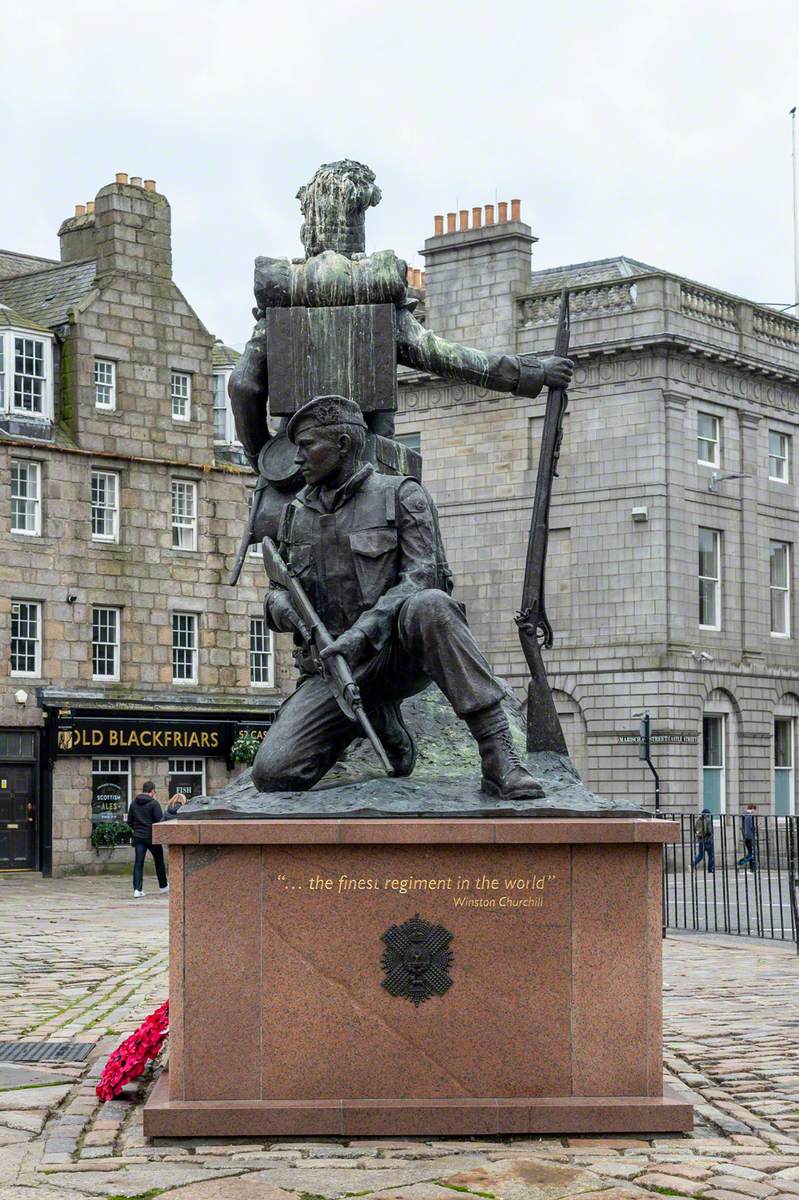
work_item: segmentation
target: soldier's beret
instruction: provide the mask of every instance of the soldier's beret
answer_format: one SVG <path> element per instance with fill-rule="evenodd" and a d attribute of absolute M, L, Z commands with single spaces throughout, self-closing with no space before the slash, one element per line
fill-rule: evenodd
<path fill-rule="evenodd" d="M 348 425 L 359 427 L 365 430 L 367 426 L 359 406 L 355 401 L 341 396 L 333 395 L 326 395 L 313 398 L 294 413 L 286 427 L 286 434 L 293 444 L 298 427 L 302 422 L 311 421 L 320 426 Z"/>

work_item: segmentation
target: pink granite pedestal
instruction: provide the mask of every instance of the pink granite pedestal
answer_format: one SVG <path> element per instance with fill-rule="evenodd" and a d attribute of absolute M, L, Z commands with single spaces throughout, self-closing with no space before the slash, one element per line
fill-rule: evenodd
<path fill-rule="evenodd" d="M 157 826 L 154 839 L 170 847 L 170 1061 L 145 1107 L 144 1130 L 148 1136 L 465 1135 L 529 1133 L 682 1131 L 692 1127 L 691 1104 L 664 1091 L 661 1040 L 661 845 L 677 838 L 675 823 L 642 819 L 266 820 L 184 821 Z M 417 914 L 452 933 L 451 987 L 418 1005 L 383 988 L 383 933 Z"/>

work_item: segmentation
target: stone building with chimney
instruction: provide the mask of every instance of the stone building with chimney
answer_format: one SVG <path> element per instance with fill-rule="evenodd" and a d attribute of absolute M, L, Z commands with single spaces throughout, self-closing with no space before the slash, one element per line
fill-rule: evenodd
<path fill-rule="evenodd" d="M 249 555 L 236 589 L 226 581 L 245 522 L 252 477 L 235 443 L 224 390 L 236 353 L 214 340 L 172 279 L 170 206 L 152 182 L 120 175 L 60 226 L 60 260 L 47 260 L 16 252 L 0 251 L 0 846 L 0 866 L 59 872 L 93 866 L 92 830 L 123 811 L 144 780 L 153 779 L 162 802 L 173 791 L 193 793 L 223 785 L 232 771 L 231 746 L 242 729 L 262 735 L 278 704 L 281 669 L 262 615 L 263 570 L 257 556 Z"/>
<path fill-rule="evenodd" d="M 490 350 L 552 353 L 561 287 L 571 289 L 572 351 L 576 364 L 551 512 L 546 599 L 556 644 L 545 656 L 568 744 L 585 781 L 600 793 L 653 805 L 653 778 L 637 754 L 638 714 L 649 710 L 664 810 L 737 812 L 752 801 L 761 813 L 794 813 L 799 697 L 799 673 L 796 553 L 799 546 L 799 321 L 789 315 L 623 256 L 534 271 L 531 252 L 536 239 L 516 202 L 448 214 L 424 245 L 426 324 L 442 336 Z M 423 452 L 425 482 L 436 500 L 459 595 L 491 662 L 524 699 L 527 673 L 513 620 L 520 598 L 546 396 L 528 400 L 402 371 L 397 431 Z"/>

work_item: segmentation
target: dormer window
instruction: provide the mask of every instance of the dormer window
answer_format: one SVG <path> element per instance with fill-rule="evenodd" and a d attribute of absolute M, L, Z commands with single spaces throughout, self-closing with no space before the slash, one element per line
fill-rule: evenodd
<path fill-rule="evenodd" d="M 9 329 L 0 331 L 0 413 L 41 420 L 51 420 L 53 415 L 53 364 L 52 339 L 50 335 L 31 331 Z"/>

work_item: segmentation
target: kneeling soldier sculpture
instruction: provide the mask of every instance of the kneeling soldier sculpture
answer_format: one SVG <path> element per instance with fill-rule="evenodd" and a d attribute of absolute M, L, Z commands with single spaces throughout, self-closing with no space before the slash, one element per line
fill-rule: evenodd
<path fill-rule="evenodd" d="M 415 742 L 402 720 L 400 702 L 435 681 L 477 741 L 482 767 L 481 790 L 505 801 L 540 797 L 543 793 L 519 759 L 501 703 L 504 692 L 484 658 L 467 623 L 463 606 L 451 596 L 451 577 L 442 544 L 435 505 L 426 490 L 412 478 L 380 474 L 360 462 L 368 428 L 358 404 L 341 396 L 319 396 L 299 409 L 285 427 L 306 485 L 284 510 L 278 535 L 280 552 L 289 572 L 300 584 L 332 640 L 313 661 L 311 632 L 283 586 L 272 581 L 265 602 L 267 624 L 275 631 L 294 631 L 301 677 L 296 691 L 287 699 L 261 745 L 253 767 L 253 780 L 259 791 L 306 790 L 319 781 L 363 730 L 346 712 L 319 667 L 339 654 L 350 667 L 367 713 L 396 776 L 410 775 L 416 758 Z"/>

